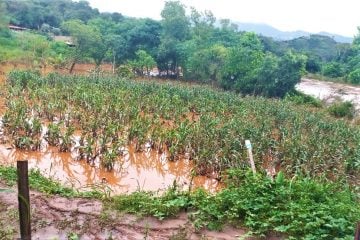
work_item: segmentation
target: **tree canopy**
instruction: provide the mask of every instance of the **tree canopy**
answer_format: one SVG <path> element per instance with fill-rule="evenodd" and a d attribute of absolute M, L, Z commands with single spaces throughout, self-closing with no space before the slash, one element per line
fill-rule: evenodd
<path fill-rule="evenodd" d="M 282 97 L 299 81 L 303 72 L 319 73 L 332 77 L 343 77 L 354 83 L 360 82 L 359 76 L 360 48 L 360 34 L 355 37 L 353 44 L 339 44 L 329 37 L 318 35 L 313 35 L 283 42 L 251 33 L 239 32 L 236 25 L 227 19 L 217 19 L 211 11 L 200 12 L 194 8 L 188 8 L 179 1 L 166 1 L 161 14 L 162 20 L 143 19 L 126 17 L 119 13 L 102 13 L 91 7 L 87 1 L 57 0 L 30 0 L 26 1 L 16 0 L 4 0 L 0 7 L 0 29 L 5 27 L 8 22 L 36 30 L 50 39 L 54 35 L 71 35 L 75 43 L 75 47 L 67 51 L 61 50 L 61 54 L 71 54 L 67 57 L 72 59 L 74 64 L 81 60 L 85 61 L 90 60 L 99 66 L 103 61 L 112 63 L 114 73 L 116 68 L 122 64 L 129 64 L 139 75 L 149 74 L 148 70 L 156 66 L 163 76 L 177 78 L 181 77 L 186 80 L 210 83 L 228 90 L 232 90 L 245 94 L 251 94 L 275 97 Z"/>

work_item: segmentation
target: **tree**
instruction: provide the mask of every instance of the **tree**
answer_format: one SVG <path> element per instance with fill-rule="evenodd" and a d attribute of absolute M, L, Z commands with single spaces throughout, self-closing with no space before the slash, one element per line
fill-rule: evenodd
<path fill-rule="evenodd" d="M 136 52 L 136 51 L 140 49 L 144 50 L 150 54 L 155 56 L 157 52 L 157 48 L 159 47 L 160 43 L 160 38 L 162 27 L 160 23 L 154 20 L 150 19 L 141 19 L 134 22 L 134 27 L 130 28 L 126 35 L 128 50 L 131 55 L 128 57 L 132 58 Z"/>
<path fill-rule="evenodd" d="M 355 37 L 353 41 L 353 45 L 360 46 L 360 27 L 358 27 L 358 33 Z"/>
<path fill-rule="evenodd" d="M 239 44 L 237 47 L 230 48 L 230 50 L 222 71 L 221 80 L 221 86 L 228 90 L 234 90 L 243 94 L 256 95 L 260 95 L 270 97 L 284 97 L 286 93 L 294 89 L 294 86 L 300 81 L 305 65 L 305 58 L 303 55 L 295 54 L 288 52 L 280 58 L 270 53 L 263 53 L 263 47 L 258 37 L 252 33 L 245 33 L 240 37 Z"/>
<path fill-rule="evenodd" d="M 194 38 L 201 44 L 205 44 L 209 43 L 209 38 L 213 35 L 214 25 L 215 21 L 216 23 L 216 19 L 211 11 L 199 12 L 194 8 L 191 8 L 191 12 L 190 19 L 192 25 L 192 29 L 193 37 Z"/>
<path fill-rule="evenodd" d="M 0 35 L 7 35 L 9 34 L 8 27 L 9 20 L 7 14 L 6 7 L 5 3 L 1 2 L 0 3 Z"/>
<path fill-rule="evenodd" d="M 345 72 L 343 65 L 340 63 L 334 61 L 329 63 L 328 63 L 324 65 L 322 74 L 323 73 L 326 76 L 334 78 L 339 77 L 340 77 L 344 76 Z"/>
<path fill-rule="evenodd" d="M 161 13 L 162 19 L 161 23 L 162 23 L 163 30 L 161 38 L 161 45 L 160 43 L 157 59 L 158 66 L 161 71 L 166 71 L 168 76 L 170 73 L 177 78 L 179 76 L 180 68 L 180 64 L 182 61 L 181 57 L 183 54 L 181 51 L 181 42 L 185 41 L 189 37 L 190 31 L 190 24 L 188 19 L 185 13 L 185 6 L 178 1 L 167 1 Z"/>
<path fill-rule="evenodd" d="M 289 50 L 286 54 L 279 59 L 277 68 L 275 69 L 275 73 L 270 75 L 267 81 L 272 88 L 268 87 L 264 89 L 267 91 L 263 91 L 262 95 L 270 97 L 283 97 L 290 91 L 294 90 L 295 85 L 301 81 L 301 76 L 305 71 L 305 67 L 306 57 L 300 54 L 296 54 L 290 51 Z M 259 74 L 261 79 L 262 72 L 264 68 L 264 66 Z"/>
<path fill-rule="evenodd" d="M 207 48 L 201 49 L 193 52 L 188 59 L 185 70 L 185 74 L 186 78 L 191 79 L 199 80 L 205 82 L 220 82 L 221 73 L 220 75 L 221 70 L 224 66 L 228 53 L 228 49 L 221 45 L 217 44 Z"/>
<path fill-rule="evenodd" d="M 189 35 L 190 31 L 189 26 L 189 21 L 187 17 L 186 18 L 185 6 L 178 1 L 166 1 L 165 4 L 164 8 L 161 13 L 163 29 L 164 35 L 180 41 L 186 40 Z"/>
<path fill-rule="evenodd" d="M 105 56 L 106 52 L 106 47 L 104 43 L 101 35 L 99 31 L 92 27 L 85 24 L 79 20 L 70 20 L 62 24 L 62 29 L 70 33 L 70 34 L 74 39 L 75 43 L 75 47 L 73 55 L 73 63 L 70 69 L 71 73 L 75 65 L 80 59 L 88 57 L 92 58 L 97 66 L 99 66 Z"/>
<path fill-rule="evenodd" d="M 236 47 L 230 48 L 228 56 L 222 70 L 221 82 L 221 86 L 225 89 L 230 90 L 235 90 L 247 94 L 253 94 L 253 82 L 257 75 L 261 65 L 264 57 L 264 53 L 262 51 L 262 46 L 260 41 L 255 34 L 251 33 L 246 33 L 241 36 L 240 40 L 240 44 Z"/>
<path fill-rule="evenodd" d="M 360 68 L 359 68 L 357 69 L 356 69 L 353 71 L 349 73 L 348 78 L 349 82 L 353 84 L 360 84 Z"/>
<path fill-rule="evenodd" d="M 307 58 L 306 65 L 306 71 L 310 72 L 311 73 L 317 73 L 321 71 L 321 59 L 318 57 L 314 55 L 310 54 Z"/>
<path fill-rule="evenodd" d="M 152 56 L 147 53 L 146 51 L 142 50 L 138 50 L 136 53 L 136 59 L 130 62 L 131 67 L 132 66 L 136 73 L 140 74 L 142 77 L 144 74 L 144 70 L 146 71 L 146 75 L 149 76 L 150 76 L 150 70 L 156 66 L 156 63 Z"/>
<path fill-rule="evenodd" d="M 111 57 L 112 63 L 112 69 L 113 73 L 115 73 L 115 69 L 117 65 L 121 62 L 125 61 L 126 51 L 126 41 L 123 36 L 115 34 L 110 34 L 105 37 L 105 43 L 108 49 L 108 53 Z"/>

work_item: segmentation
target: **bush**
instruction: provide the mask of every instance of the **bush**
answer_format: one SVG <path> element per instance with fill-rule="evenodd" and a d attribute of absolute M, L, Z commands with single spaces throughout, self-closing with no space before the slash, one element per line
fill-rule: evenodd
<path fill-rule="evenodd" d="M 355 84 L 360 84 L 360 68 L 357 69 L 349 73 L 348 77 L 347 77 L 350 83 Z"/>
<path fill-rule="evenodd" d="M 269 97 L 276 97 L 283 98 L 289 91 L 294 90 L 295 85 L 300 82 L 302 74 L 305 68 L 305 58 L 301 55 L 289 52 L 280 57 L 274 55 L 269 53 L 264 54 L 260 51 L 251 49 L 233 49 L 222 73 L 222 77 L 221 86 L 227 90 L 233 90 L 248 95 L 257 95 Z M 251 65 L 248 64 L 250 61 Z"/>
<path fill-rule="evenodd" d="M 332 78 L 340 77 L 344 76 L 345 72 L 344 68 L 340 63 L 334 62 L 332 62 L 325 65 L 324 64 L 323 71 L 323 75 L 327 76 L 328 77 L 334 77 Z"/>
<path fill-rule="evenodd" d="M 305 68 L 306 70 L 307 71 L 311 73 L 317 73 L 321 71 L 321 60 L 320 58 L 316 56 L 310 55 L 307 59 Z"/>
<path fill-rule="evenodd" d="M 356 221 L 360 220 L 360 209 L 359 200 L 355 193 L 352 193 L 348 187 L 330 183 L 322 183 L 306 178 L 299 177 L 288 181 L 280 171 L 274 181 L 267 177 L 262 175 L 255 176 L 251 173 L 235 169 L 228 172 L 229 186 L 215 196 L 210 196 L 203 191 L 196 191 L 192 197 L 193 205 L 197 210 L 194 214 L 195 226 L 200 227 L 207 226 L 211 228 L 219 229 L 224 222 L 229 222 L 238 225 L 240 222 L 257 234 L 265 234 L 273 231 L 285 234 L 290 239 L 337 239 L 342 238 L 351 239 Z"/>
<path fill-rule="evenodd" d="M 354 117 L 355 113 L 355 109 L 353 104 L 351 102 L 347 101 L 343 102 L 336 102 L 329 106 L 328 111 L 332 116 L 342 118 L 342 117 L 346 117 L 350 119 Z"/>
<path fill-rule="evenodd" d="M 117 75 L 122 78 L 131 79 L 135 77 L 134 73 L 132 72 L 131 67 L 130 67 L 126 65 L 121 65 L 123 66 L 119 66 L 116 70 Z"/>
<path fill-rule="evenodd" d="M 322 107 L 322 102 L 318 99 L 309 95 L 307 95 L 301 92 L 295 90 L 290 93 L 288 93 L 285 97 L 285 101 L 289 101 L 294 103 L 298 105 L 307 105 L 319 108 Z"/>

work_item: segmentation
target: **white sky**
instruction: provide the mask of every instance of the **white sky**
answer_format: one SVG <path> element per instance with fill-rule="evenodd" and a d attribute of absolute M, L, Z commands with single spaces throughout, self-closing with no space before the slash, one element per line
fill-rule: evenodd
<path fill-rule="evenodd" d="M 339 34 L 352 37 L 358 33 L 357 26 L 360 26 L 360 0 L 181 0 L 181 2 L 187 6 L 194 6 L 198 11 L 211 10 L 217 19 L 223 18 L 227 18 L 234 21 L 257 23 L 265 23 L 284 31 L 289 31 L 302 30 L 316 33 L 322 31 Z M 103 12 L 118 12 L 126 16 L 137 17 L 149 17 L 155 19 L 160 19 L 160 13 L 164 6 L 165 0 L 88 0 L 92 7 L 96 7 Z"/>

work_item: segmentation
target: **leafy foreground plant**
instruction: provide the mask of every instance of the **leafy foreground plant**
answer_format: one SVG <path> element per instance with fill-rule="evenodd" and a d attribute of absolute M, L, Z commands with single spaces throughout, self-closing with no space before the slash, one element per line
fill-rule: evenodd
<path fill-rule="evenodd" d="M 137 192 L 124 196 L 117 196 L 112 199 L 112 206 L 119 210 L 134 213 L 156 216 L 160 218 L 173 215 L 182 210 L 189 210 L 191 219 L 197 229 L 205 227 L 215 230 L 219 230 L 226 223 L 245 226 L 258 235 L 263 235 L 270 232 L 277 232 L 282 233 L 290 239 L 332 239 L 336 238 L 351 239 L 353 235 L 355 223 L 360 219 L 360 206 L 359 197 L 348 187 L 333 183 L 319 182 L 306 178 L 299 177 L 289 180 L 280 172 L 274 181 L 262 175 L 253 175 L 240 170 L 229 170 L 228 175 L 228 187 L 215 195 L 211 195 L 200 189 L 190 194 L 178 191 L 174 186 L 160 197 L 148 192 Z"/>
<path fill-rule="evenodd" d="M 41 174 L 39 170 L 31 169 L 29 173 L 29 180 L 30 188 L 47 194 L 54 194 L 65 197 L 74 197 L 95 198 L 99 199 L 105 196 L 101 192 L 95 189 L 90 191 L 84 192 L 80 192 L 69 187 L 66 187 L 59 183 L 51 179 L 45 177 Z M 17 180 L 17 172 L 16 168 L 12 167 L 8 167 L 0 166 L 0 179 L 4 180 L 9 186 L 15 185 Z"/>
<path fill-rule="evenodd" d="M 255 176 L 251 173 L 236 169 L 230 169 L 227 174 L 227 187 L 215 195 L 208 193 L 201 188 L 193 192 L 181 191 L 175 184 L 160 196 L 156 193 L 139 191 L 128 195 L 115 196 L 104 200 L 104 206 L 119 211 L 142 215 L 154 216 L 160 219 L 176 215 L 182 211 L 188 211 L 190 218 L 197 229 L 207 227 L 212 230 L 220 230 L 224 224 L 231 224 L 235 226 L 245 226 L 255 235 L 264 236 L 270 232 L 281 233 L 289 239 L 352 239 L 356 222 L 360 220 L 360 198 L 359 189 L 351 189 L 348 185 L 317 181 L 301 177 L 295 177 L 289 180 L 280 172 L 274 180 L 260 174 Z M 50 194 L 56 194 L 67 197 L 83 197 L 100 198 L 101 194 L 97 192 L 82 193 L 69 188 L 64 187 L 57 183 L 42 176 L 39 171 L 33 170 L 29 174 L 31 188 Z M 11 167 L 0 167 L 0 179 L 4 180 L 9 184 L 15 184 L 16 178 L 16 169 Z"/>

